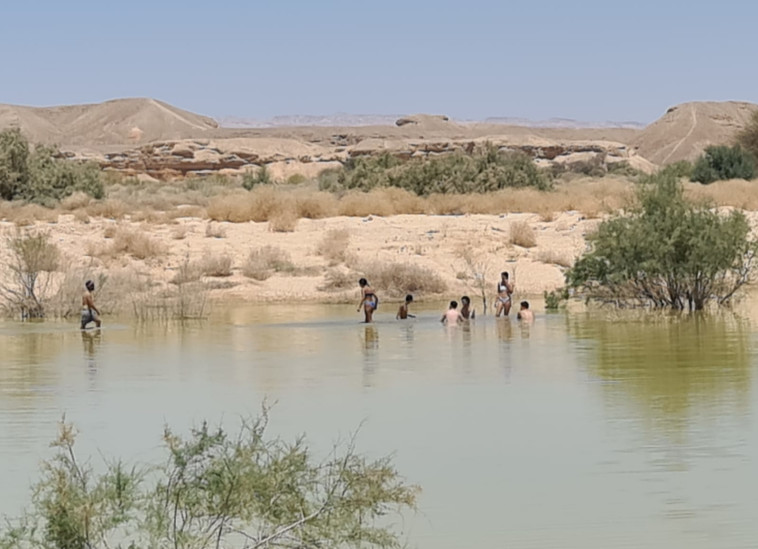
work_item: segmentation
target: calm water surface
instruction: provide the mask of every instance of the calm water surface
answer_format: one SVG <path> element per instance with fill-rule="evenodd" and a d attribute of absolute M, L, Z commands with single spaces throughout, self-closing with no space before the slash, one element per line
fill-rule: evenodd
<path fill-rule="evenodd" d="M 111 324 L 99 334 L 81 333 L 70 324 L 0 324 L 0 514 L 16 514 L 28 500 L 28 489 L 63 413 L 81 429 L 80 454 L 118 455 L 131 460 L 152 460 L 158 455 L 163 424 L 182 429 L 204 419 L 228 421 L 257 412 L 264 397 L 276 402 L 272 431 L 290 437 L 305 431 L 315 449 L 325 449 L 363 422 L 358 449 L 375 456 L 395 452 L 398 470 L 423 488 L 419 513 L 404 524 L 411 548 L 561 547 L 566 548 L 726 548 L 755 547 L 758 539 L 758 395 L 754 321 L 730 314 L 708 317 L 673 317 L 658 315 L 565 313 L 540 316 L 532 327 L 489 317 L 458 329 L 439 326 L 437 309 L 409 322 L 389 321 L 394 311 L 384 310 L 375 326 L 360 325 L 351 307 L 275 307 L 217 309 L 211 322 L 186 326 Z"/>

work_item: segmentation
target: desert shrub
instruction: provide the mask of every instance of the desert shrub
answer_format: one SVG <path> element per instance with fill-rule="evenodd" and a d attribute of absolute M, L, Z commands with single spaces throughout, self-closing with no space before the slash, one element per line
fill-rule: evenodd
<path fill-rule="evenodd" d="M 331 217 L 336 215 L 338 206 L 336 197 L 330 193 L 322 192 L 297 192 L 295 199 L 297 212 L 300 217 L 311 219 L 319 219 Z"/>
<path fill-rule="evenodd" d="M 545 310 L 555 310 L 559 309 L 563 302 L 569 298 L 569 293 L 568 288 L 565 287 L 558 290 L 546 291 L 543 294 L 545 302 Z"/>
<path fill-rule="evenodd" d="M 112 244 L 108 252 L 111 256 L 123 255 L 125 254 L 141 260 L 152 258 L 160 255 L 165 252 L 165 247 L 160 243 L 154 240 L 148 235 L 143 232 L 124 228 L 119 228 L 115 231 Z"/>
<path fill-rule="evenodd" d="M 530 248 L 536 246 L 537 242 L 535 233 L 529 224 L 524 221 L 516 221 L 509 224 L 509 240 L 511 244 L 526 248 Z"/>
<path fill-rule="evenodd" d="M 409 263 L 377 262 L 368 265 L 364 265 L 359 269 L 377 290 L 391 297 L 400 297 L 410 293 L 442 294 L 448 289 L 444 281 L 434 270 Z"/>
<path fill-rule="evenodd" d="M 303 175 L 299 173 L 297 173 L 288 177 L 286 181 L 288 185 L 300 185 L 306 182 L 307 178 Z"/>
<path fill-rule="evenodd" d="M 706 184 L 721 180 L 738 179 L 752 180 L 755 176 L 755 158 L 740 146 L 736 145 L 732 147 L 724 146 L 709 146 L 697 161 L 694 166 L 691 177 L 692 181 Z"/>
<path fill-rule="evenodd" d="M 591 250 L 584 254 L 566 274 L 569 285 L 580 290 L 589 298 L 624 305 L 644 304 L 659 307 L 702 309 L 712 300 L 720 304 L 729 302 L 736 292 L 753 277 L 755 253 L 758 243 L 750 237 L 750 227 L 744 215 L 736 210 L 723 216 L 705 206 L 691 203 L 684 198 L 682 184 L 671 174 L 663 173 L 641 185 L 638 194 L 639 205 L 624 215 L 617 215 L 601 223 L 596 233 L 590 237 Z"/>
<path fill-rule="evenodd" d="M 201 549 L 229 547 L 279 547 L 284 548 L 329 547 L 359 547 L 385 549 L 400 547 L 402 542 L 388 517 L 414 508 L 419 488 L 408 484 L 399 476 L 390 458 L 369 459 L 355 451 L 354 437 L 338 445 L 321 461 L 302 436 L 290 442 L 269 434 L 267 407 L 258 418 L 243 418 L 238 429 L 227 433 L 222 427 L 211 427 L 205 422 L 182 435 L 166 427 L 163 433 L 163 455 L 159 462 L 127 465 L 121 460 L 103 458 L 103 465 L 93 466 L 88 459 L 80 459 L 76 450 L 77 431 L 63 420 L 52 444 L 54 454 L 42 463 L 40 477 L 32 489 L 31 508 L 16 521 L 3 522 L 0 537 L 0 548 L 94 549 L 107 547 Z"/>
<path fill-rule="evenodd" d="M 533 187 L 543 190 L 550 188 L 550 181 L 537 167 L 528 156 L 520 152 L 500 151 L 497 147 L 488 144 L 470 154 L 458 152 L 425 158 L 415 158 L 405 161 L 387 153 L 377 156 L 367 156 L 350 159 L 343 170 L 335 174 L 329 170 L 319 177 L 320 189 L 331 191 L 356 190 L 365 191 L 385 187 L 396 187 L 410 191 L 417 195 L 482 192 L 494 191 L 506 188 Z"/>
<path fill-rule="evenodd" d="M 252 250 L 242 268 L 242 272 L 246 277 L 261 281 L 268 279 L 276 272 L 292 273 L 296 269 L 288 253 L 280 248 L 272 246 L 264 246 L 264 247 Z"/>
<path fill-rule="evenodd" d="M 49 203 L 58 201 L 76 192 L 83 192 L 95 198 L 103 198 L 104 188 L 100 176 L 100 169 L 96 164 L 67 160 L 60 157 L 60 153 L 55 149 L 47 146 L 38 146 L 32 149 L 25 138 L 18 129 L 11 129 L 0 132 L 0 198 L 7 200 L 23 200 L 42 203 Z"/>
<path fill-rule="evenodd" d="M 242 182 L 242 187 L 249 191 L 255 187 L 261 185 L 268 185 L 274 182 L 266 165 L 264 165 L 254 172 L 247 172 L 243 175 Z"/>
<path fill-rule="evenodd" d="M 203 276 L 216 277 L 227 277 L 232 275 L 233 259 L 228 255 L 225 254 L 221 255 L 206 255 L 198 262 L 199 270 Z"/>
<path fill-rule="evenodd" d="M 677 178 L 686 178 L 688 179 L 692 177 L 694 167 L 691 161 L 686 160 L 682 160 L 675 163 L 665 166 L 661 171 L 672 175 Z"/>
<path fill-rule="evenodd" d="M 544 263 L 556 265 L 567 268 L 571 267 L 573 264 L 573 259 L 570 254 L 556 250 L 551 249 L 541 251 L 538 255 L 538 260 Z"/>
<path fill-rule="evenodd" d="M 276 212 L 269 217 L 269 231 L 276 232 L 293 232 L 297 225 L 299 218 L 296 211 L 289 209 L 283 209 Z"/>
<path fill-rule="evenodd" d="M 754 158 L 758 158 L 758 110 L 756 110 L 744 129 L 737 135 L 737 143 L 754 156 Z"/>
<path fill-rule="evenodd" d="M 212 222 L 208 222 L 206 226 L 205 233 L 206 238 L 212 238 L 221 239 L 226 237 L 226 231 L 224 227 L 218 224 Z"/>
<path fill-rule="evenodd" d="M 49 294 L 52 273 L 58 269 L 61 254 L 59 249 L 46 232 L 19 232 L 6 240 L 10 256 L 5 265 L 8 275 L 0 286 L 0 296 L 4 309 L 11 314 L 18 314 L 25 319 L 44 317 L 46 304 Z"/>
<path fill-rule="evenodd" d="M 344 271 L 337 269 L 331 269 L 324 275 L 324 284 L 318 288 L 322 291 L 341 291 L 355 286 L 357 279 L 353 273 Z"/>
<path fill-rule="evenodd" d="M 324 258 L 331 267 L 345 261 L 350 239 L 350 234 L 348 230 L 344 229 L 330 229 L 324 236 L 317 246 L 316 253 Z"/>

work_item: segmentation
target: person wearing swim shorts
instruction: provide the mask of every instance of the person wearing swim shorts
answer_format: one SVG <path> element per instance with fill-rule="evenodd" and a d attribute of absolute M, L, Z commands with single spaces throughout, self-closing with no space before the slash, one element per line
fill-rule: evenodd
<path fill-rule="evenodd" d="M 497 285 L 496 316 L 498 318 L 503 311 L 506 317 L 510 312 L 512 304 L 511 299 L 514 289 L 514 285 L 509 280 L 509 276 L 508 272 L 502 272 L 500 281 Z"/>
<path fill-rule="evenodd" d="M 360 312 L 362 306 L 365 316 L 365 323 L 371 323 L 373 320 L 373 314 L 378 306 L 378 298 L 366 279 L 362 277 L 359 281 L 359 285 L 361 289 L 361 296 L 362 298 L 357 310 Z"/>
<path fill-rule="evenodd" d="M 95 289 L 95 285 L 92 280 L 88 280 L 85 284 L 86 291 L 83 293 L 82 300 L 81 325 L 81 329 L 85 330 L 88 324 L 94 323 L 97 328 L 101 327 L 100 312 L 94 303 L 93 293 Z"/>

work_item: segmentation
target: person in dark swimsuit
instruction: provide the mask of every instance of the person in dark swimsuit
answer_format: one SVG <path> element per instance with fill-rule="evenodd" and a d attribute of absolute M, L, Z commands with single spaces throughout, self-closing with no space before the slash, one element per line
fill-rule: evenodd
<path fill-rule="evenodd" d="M 461 299 L 462 307 L 460 313 L 463 319 L 466 320 L 475 319 L 475 310 L 470 307 L 470 298 L 467 296 L 463 296 Z"/>
<path fill-rule="evenodd" d="M 371 323 L 373 320 L 373 312 L 378 308 L 378 298 L 365 278 L 361 278 L 359 281 L 359 285 L 361 288 L 361 294 L 362 298 L 357 310 L 360 312 L 362 306 L 365 316 L 365 323 Z"/>

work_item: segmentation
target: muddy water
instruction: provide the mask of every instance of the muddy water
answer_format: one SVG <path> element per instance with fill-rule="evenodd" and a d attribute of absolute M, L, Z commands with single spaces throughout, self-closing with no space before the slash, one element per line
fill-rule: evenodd
<path fill-rule="evenodd" d="M 80 453 L 118 455 L 130 460 L 150 460 L 156 456 L 164 423 L 182 429 L 204 418 L 225 421 L 256 412 L 264 398 L 276 402 L 272 429 L 288 437 L 304 432 L 318 451 L 364 422 L 358 442 L 360 450 L 376 455 L 394 452 L 400 472 L 423 487 L 419 513 L 404 524 L 409 546 L 424 548 L 556 547 L 569 548 L 650 547 L 753 547 L 758 537 L 758 401 L 754 321 L 735 315 L 678 318 L 659 315 L 565 313 L 540 316 L 531 327 L 489 317 L 457 329 L 442 328 L 436 308 L 409 322 L 394 322 L 386 310 L 374 326 L 359 325 L 351 307 L 273 307 L 218 309 L 210 322 L 185 326 L 110 324 L 100 334 L 81 333 L 69 324 L 0 324 L 0 514 L 15 514 L 28 499 L 28 489 L 63 413 L 82 430 Z"/>

